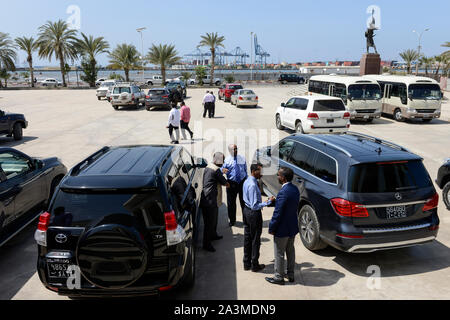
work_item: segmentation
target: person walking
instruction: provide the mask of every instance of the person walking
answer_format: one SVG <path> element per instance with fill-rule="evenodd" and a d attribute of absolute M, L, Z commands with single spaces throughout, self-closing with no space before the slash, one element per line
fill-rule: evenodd
<path fill-rule="evenodd" d="M 169 129 L 169 134 L 171 139 L 171 143 L 174 144 L 179 144 L 180 133 L 179 130 L 181 118 L 180 112 L 177 108 L 177 104 L 172 104 L 172 108 L 170 113 L 169 116 L 169 120 L 167 128 Z M 173 135 L 173 131 L 175 131 L 176 139 L 175 139 Z"/>
<path fill-rule="evenodd" d="M 191 113 L 190 108 L 186 105 L 184 101 L 181 102 L 180 117 L 180 121 L 181 131 L 183 136 L 183 140 L 186 140 L 186 132 L 184 131 L 188 131 L 191 137 L 191 140 L 193 140 L 193 136 L 194 134 L 189 127 L 189 125 L 191 118 Z"/>
<path fill-rule="evenodd" d="M 285 262 L 284 257 L 287 256 L 287 276 L 290 283 L 295 281 L 294 273 L 295 269 L 295 236 L 299 233 L 298 220 L 297 216 L 300 198 L 300 193 L 298 189 L 292 182 L 294 175 L 293 171 L 289 168 L 282 167 L 278 173 L 278 180 L 282 187 L 277 197 L 275 204 L 275 210 L 269 226 L 269 233 L 274 236 L 275 268 L 275 274 L 273 278 L 267 277 L 265 280 L 273 284 L 285 285 Z"/>
<path fill-rule="evenodd" d="M 245 205 L 243 197 L 243 186 L 244 182 L 248 175 L 247 170 L 247 166 L 246 159 L 242 156 L 238 155 L 238 147 L 235 145 L 230 145 L 229 150 L 230 156 L 225 159 L 225 162 L 222 168 L 224 174 L 226 174 L 230 186 L 227 190 L 227 200 L 229 223 L 230 227 L 234 226 L 236 222 L 236 200 L 239 194 L 239 200 L 242 212 L 243 212 Z"/>
<path fill-rule="evenodd" d="M 212 118 L 216 117 L 215 116 L 216 102 L 216 98 L 212 90 L 211 92 L 210 92 L 213 97 L 214 98 L 212 102 L 211 107 Z"/>
<path fill-rule="evenodd" d="M 218 152 L 213 155 L 213 164 L 208 165 L 204 172 L 203 181 L 203 188 L 200 205 L 201 205 L 204 222 L 203 247 L 206 251 L 212 252 L 216 251 L 212 245 L 212 241 L 224 238 L 217 233 L 218 217 L 218 212 L 219 208 L 222 204 L 222 186 L 230 187 L 229 185 L 220 169 L 222 166 L 225 158 L 223 153 Z"/>
<path fill-rule="evenodd" d="M 212 104 L 215 98 L 214 97 L 208 90 L 203 100 L 203 104 L 204 108 L 203 118 L 205 118 L 208 112 L 208 117 L 211 118 L 212 118 Z"/>
<path fill-rule="evenodd" d="M 265 207 L 270 206 L 275 199 L 272 196 L 267 202 L 262 202 L 261 192 L 258 181 L 262 176 L 261 172 L 262 168 L 262 164 L 251 164 L 251 176 L 248 177 L 244 183 L 243 188 L 243 195 L 245 204 L 244 213 L 244 268 L 246 271 L 251 270 L 254 272 L 259 272 L 265 268 L 265 264 L 259 264 L 261 237 L 263 225 L 262 210 Z"/>

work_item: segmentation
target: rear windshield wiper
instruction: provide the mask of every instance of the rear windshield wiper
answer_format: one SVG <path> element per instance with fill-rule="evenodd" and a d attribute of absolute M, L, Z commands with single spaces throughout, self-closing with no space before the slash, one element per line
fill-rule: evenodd
<path fill-rule="evenodd" d="M 410 190 L 417 189 L 417 187 L 415 186 L 410 186 L 408 187 L 402 187 L 396 188 L 396 191 L 401 191 Z"/>

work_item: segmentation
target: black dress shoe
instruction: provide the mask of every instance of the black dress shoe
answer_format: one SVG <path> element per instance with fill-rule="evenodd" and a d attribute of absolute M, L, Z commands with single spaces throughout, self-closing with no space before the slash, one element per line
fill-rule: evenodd
<path fill-rule="evenodd" d="M 246 271 L 250 271 L 252 269 L 251 266 L 244 266 L 244 270 Z"/>
<path fill-rule="evenodd" d="M 223 236 L 218 236 L 220 235 L 217 236 L 212 239 L 213 241 L 222 240 L 223 238 Z"/>
<path fill-rule="evenodd" d="M 215 248 L 212 246 L 205 246 L 207 247 L 203 247 L 203 249 L 209 252 L 216 252 Z"/>
<path fill-rule="evenodd" d="M 283 285 L 285 284 L 285 281 L 283 280 L 279 280 L 274 278 L 266 277 L 265 280 L 272 284 Z"/>
<path fill-rule="evenodd" d="M 259 264 L 259 265 L 252 267 L 252 272 L 258 272 L 264 269 L 265 267 L 265 265 L 263 264 Z"/>

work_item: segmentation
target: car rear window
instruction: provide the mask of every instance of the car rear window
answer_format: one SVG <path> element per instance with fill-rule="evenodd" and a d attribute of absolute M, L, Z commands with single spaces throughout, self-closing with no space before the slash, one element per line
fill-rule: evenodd
<path fill-rule="evenodd" d="M 125 214 L 134 216 L 140 221 L 144 223 L 148 222 L 150 226 L 162 226 L 165 224 L 163 203 L 158 191 L 150 191 L 139 193 L 126 193 L 114 192 L 110 193 L 68 192 L 60 190 L 55 199 L 50 210 L 52 227 L 84 227 L 93 223 L 97 223 L 103 218 L 110 215 Z"/>
<path fill-rule="evenodd" d="M 129 87 L 116 87 L 115 86 L 113 94 L 114 93 L 115 94 L 127 93 L 131 93 L 131 88 Z"/>
<path fill-rule="evenodd" d="M 254 92 L 251 90 L 244 90 L 239 93 L 242 95 L 254 95 Z"/>
<path fill-rule="evenodd" d="M 398 192 L 423 188 L 432 187 L 432 182 L 422 162 L 418 161 L 405 161 L 382 163 L 372 163 L 356 165 L 350 168 L 349 179 L 349 192 L 362 193 L 381 193 Z"/>
<path fill-rule="evenodd" d="M 234 90 L 239 90 L 244 88 L 240 85 L 231 85 L 230 84 L 229 89 Z"/>
<path fill-rule="evenodd" d="M 165 90 L 150 90 L 149 93 L 149 95 L 162 95 L 166 94 Z"/>
<path fill-rule="evenodd" d="M 315 100 L 313 111 L 319 112 L 324 111 L 344 111 L 346 110 L 343 101 L 337 100 L 317 100 L 316 102 Z"/>

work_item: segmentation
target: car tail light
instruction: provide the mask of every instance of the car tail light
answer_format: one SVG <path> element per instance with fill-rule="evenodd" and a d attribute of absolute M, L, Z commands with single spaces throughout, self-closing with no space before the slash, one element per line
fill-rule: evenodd
<path fill-rule="evenodd" d="M 146 99 L 150 99 L 150 96 L 146 95 L 145 99 L 146 97 Z"/>
<path fill-rule="evenodd" d="M 319 118 L 318 114 L 316 113 L 309 113 L 308 116 L 308 120 L 318 120 Z"/>
<path fill-rule="evenodd" d="M 166 232 L 167 244 L 168 246 L 172 246 L 180 243 L 183 242 L 186 236 L 185 230 L 179 225 L 178 226 L 176 215 L 174 211 L 169 212 L 164 214 L 165 218 Z"/>
<path fill-rule="evenodd" d="M 350 128 L 351 125 L 349 124 L 348 123 L 347 128 Z"/>
<path fill-rule="evenodd" d="M 259 97 L 257 95 L 255 99 L 258 100 L 259 100 Z"/>
<path fill-rule="evenodd" d="M 438 207 L 439 199 L 439 195 L 436 193 L 435 193 L 432 198 L 427 201 L 423 208 L 423 212 L 425 212 L 429 211 Z"/>
<path fill-rule="evenodd" d="M 164 98 L 166 99 L 170 97 L 167 95 L 161 97 Z"/>
<path fill-rule="evenodd" d="M 362 235 L 358 235 L 342 234 L 337 234 L 335 235 L 341 238 L 350 239 L 362 239 L 363 237 Z"/>
<path fill-rule="evenodd" d="M 239 100 L 243 100 L 243 96 L 242 98 L 240 95 Z"/>
<path fill-rule="evenodd" d="M 38 245 L 40 245 L 46 247 L 47 245 L 47 231 L 50 224 L 50 217 L 51 217 L 50 213 L 46 212 L 40 215 L 37 230 L 35 231 L 34 238 Z"/>
<path fill-rule="evenodd" d="M 349 112 L 345 112 L 343 119 L 350 119 L 351 115 Z"/>
<path fill-rule="evenodd" d="M 331 203 L 336 213 L 341 216 L 348 217 L 360 218 L 365 217 L 369 217 L 369 214 L 367 209 L 362 207 L 362 205 L 357 203 L 351 202 L 347 200 L 339 198 L 331 199 Z"/>
<path fill-rule="evenodd" d="M 132 95 L 132 99 L 134 102 L 135 98 L 135 95 L 133 93 Z"/>
<path fill-rule="evenodd" d="M 162 287 L 158 289 L 160 292 L 168 291 L 172 289 L 174 287 L 172 286 L 165 286 L 167 287 Z"/>
<path fill-rule="evenodd" d="M 434 231 L 439 230 L 439 225 L 433 225 L 435 226 L 431 226 L 428 228 L 430 231 Z"/>

